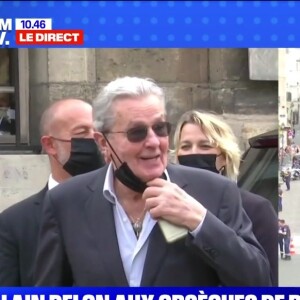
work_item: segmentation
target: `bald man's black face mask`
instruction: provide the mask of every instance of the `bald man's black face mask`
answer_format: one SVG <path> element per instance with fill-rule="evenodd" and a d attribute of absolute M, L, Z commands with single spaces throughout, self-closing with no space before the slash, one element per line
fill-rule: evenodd
<path fill-rule="evenodd" d="M 86 173 L 100 168 L 105 165 L 104 160 L 94 139 L 86 138 L 71 138 L 71 151 L 69 159 L 63 166 L 64 170 L 66 170 L 70 175 L 74 176 Z"/>

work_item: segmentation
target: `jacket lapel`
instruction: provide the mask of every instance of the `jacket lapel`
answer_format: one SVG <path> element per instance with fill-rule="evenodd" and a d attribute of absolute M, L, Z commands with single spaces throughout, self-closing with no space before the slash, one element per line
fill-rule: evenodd
<path fill-rule="evenodd" d="M 128 284 L 124 270 L 122 260 L 120 255 L 119 248 L 115 226 L 113 212 L 113 206 L 103 195 L 103 188 L 107 167 L 105 167 L 99 170 L 100 174 L 97 172 L 95 176 L 95 182 L 88 187 L 93 191 L 91 197 L 87 199 L 85 210 L 89 227 L 94 237 L 94 239 L 98 248 L 98 253 L 107 269 L 107 273 L 111 275 L 114 281 L 116 286 L 128 286 Z"/>
<path fill-rule="evenodd" d="M 33 202 L 34 204 L 33 213 L 34 211 L 34 216 L 36 223 L 38 226 L 39 227 L 40 225 L 42 214 L 43 205 L 46 194 L 48 190 L 48 183 L 41 191 L 36 194 Z"/>
<path fill-rule="evenodd" d="M 141 282 L 141 286 L 153 286 L 158 273 L 159 273 L 160 268 L 163 264 L 164 257 L 167 255 L 168 245 L 159 226 L 158 222 L 154 227 L 149 237 L 149 242 L 147 254 L 144 266 L 142 278 Z M 186 181 L 180 174 L 177 168 L 171 165 L 169 165 L 167 169 L 170 179 L 170 181 L 175 183 L 182 188 L 186 186 Z"/>
<path fill-rule="evenodd" d="M 159 271 L 160 267 L 164 258 L 167 253 L 167 244 L 161 231 L 158 222 L 154 227 L 149 237 L 149 243 L 146 257 L 142 277 L 141 282 L 141 286 L 153 286 L 153 282 L 155 281 L 156 276 Z"/>

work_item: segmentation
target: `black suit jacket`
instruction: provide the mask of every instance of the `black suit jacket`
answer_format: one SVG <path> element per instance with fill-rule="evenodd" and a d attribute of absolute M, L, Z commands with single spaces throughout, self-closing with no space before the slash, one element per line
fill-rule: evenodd
<path fill-rule="evenodd" d="M 274 286 L 278 286 L 278 218 L 276 213 L 270 201 L 258 195 L 241 189 L 242 204 L 251 221 L 253 225 L 253 232 L 256 237 L 258 241 L 264 249 L 268 257 L 270 264 L 272 280 Z"/>
<path fill-rule="evenodd" d="M 199 234 L 194 238 L 189 236 L 170 244 L 166 242 L 158 224 L 155 225 L 149 237 L 149 245 L 142 276 L 141 286 L 216 286 L 221 284 L 226 286 L 265 286 L 270 285 L 270 273 L 269 264 L 264 252 L 251 231 L 251 222 L 242 208 L 239 189 L 234 183 L 212 172 L 170 164 L 168 171 L 171 181 L 176 183 L 205 206 L 208 211 Z M 72 178 L 49 191 L 45 201 L 35 271 L 36 286 L 128 286 L 120 255 L 116 232 L 112 205 L 103 195 L 103 186 L 107 167 Z"/>
<path fill-rule="evenodd" d="M 47 191 L 47 186 L 43 190 L 12 206 L 3 211 L 0 215 L 0 286 L 33 286 L 33 269 L 37 245 L 40 220 L 42 212 L 42 204 Z"/>

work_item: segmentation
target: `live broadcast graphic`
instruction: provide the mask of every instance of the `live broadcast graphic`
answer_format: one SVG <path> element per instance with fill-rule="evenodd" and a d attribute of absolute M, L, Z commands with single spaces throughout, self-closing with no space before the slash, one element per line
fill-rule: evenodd
<path fill-rule="evenodd" d="M 74 46 L 79 45 L 83 45 L 83 39 L 84 35 L 83 30 L 70 30 L 52 29 L 52 19 L 50 18 L 43 19 L 41 18 L 37 19 L 33 18 L 24 19 L 18 18 L 14 19 L 10 18 L 5 19 L 0 19 L 0 46 L 10 46 L 10 42 L 11 44 L 9 33 L 15 30 L 15 42 L 17 46 L 23 46 L 34 45 L 38 46 L 53 45 L 59 45 L 61 46 L 70 45 Z"/>

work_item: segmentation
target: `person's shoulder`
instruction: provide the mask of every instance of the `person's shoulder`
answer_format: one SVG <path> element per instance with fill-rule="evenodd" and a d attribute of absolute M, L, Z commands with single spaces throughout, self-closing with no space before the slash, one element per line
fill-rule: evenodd
<path fill-rule="evenodd" d="M 169 164 L 167 168 L 168 171 L 171 176 L 174 175 L 178 178 L 182 178 L 186 180 L 190 183 L 194 182 L 194 181 L 199 183 L 199 179 L 203 182 L 213 182 L 216 184 L 224 184 L 228 183 L 235 184 L 231 180 L 226 177 L 216 173 L 206 170 L 198 168 L 190 167 L 177 164 Z"/>
<path fill-rule="evenodd" d="M 49 191 L 49 194 L 53 196 L 57 195 L 61 195 L 61 193 L 65 194 L 66 192 L 71 195 L 77 194 L 86 191 L 86 189 L 95 189 L 98 185 L 102 178 L 103 182 L 105 177 L 107 166 L 106 166 L 99 169 L 83 174 L 72 177 L 56 186 Z"/>
<path fill-rule="evenodd" d="M 240 188 L 241 195 L 244 197 L 256 202 L 261 203 L 270 202 L 267 199 L 259 195 L 248 191 L 242 188 Z"/>
<path fill-rule="evenodd" d="M 39 204 L 44 198 L 47 191 L 46 187 L 34 194 L 12 205 L 7 208 L 0 213 L 0 216 L 2 220 L 6 220 L 10 222 L 13 222 L 19 219 L 28 214 L 32 214 L 33 207 L 35 204 Z"/>
<path fill-rule="evenodd" d="M 200 174 L 205 175 L 209 174 L 209 176 L 217 178 L 225 178 L 225 180 L 227 180 L 226 177 L 222 176 L 219 174 L 203 169 L 202 169 L 195 167 L 191 167 L 178 164 L 174 163 L 169 163 L 166 169 L 177 172 L 182 172 L 188 174 Z"/>
<path fill-rule="evenodd" d="M 242 201 L 244 201 L 253 206 L 257 209 L 265 209 L 275 211 L 270 201 L 262 196 L 248 191 L 240 188 L 241 198 L 242 196 Z"/>

